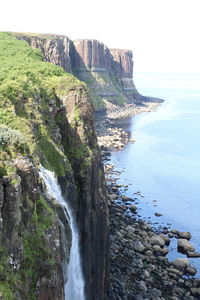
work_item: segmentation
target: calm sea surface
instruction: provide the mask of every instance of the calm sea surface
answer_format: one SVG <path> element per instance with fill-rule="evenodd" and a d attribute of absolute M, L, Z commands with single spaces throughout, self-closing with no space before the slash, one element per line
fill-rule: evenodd
<path fill-rule="evenodd" d="M 115 165 L 117 169 L 122 171 L 120 178 L 117 182 L 123 184 L 129 184 L 129 188 L 126 194 L 131 197 L 138 197 L 138 211 L 142 218 L 151 223 L 156 227 L 160 226 L 166 226 L 183 231 L 190 231 L 192 235 L 191 241 L 196 247 L 196 251 L 200 253 L 200 74 L 185 74 L 137 73 L 134 80 L 139 92 L 144 95 L 159 97 L 166 100 L 155 112 L 145 113 L 122 122 L 120 126 L 129 131 L 136 140 L 134 144 L 128 143 L 123 150 L 117 151 L 112 153 L 111 162 Z M 175 253 L 177 240 L 173 239 L 170 248 L 169 260 L 185 255 Z M 200 258 L 196 258 L 191 260 L 192 265 L 198 268 L 198 277 L 200 274 Z M 154 212 L 162 213 L 162 217 L 155 217 Z M 140 191 L 142 196 L 134 194 Z"/>

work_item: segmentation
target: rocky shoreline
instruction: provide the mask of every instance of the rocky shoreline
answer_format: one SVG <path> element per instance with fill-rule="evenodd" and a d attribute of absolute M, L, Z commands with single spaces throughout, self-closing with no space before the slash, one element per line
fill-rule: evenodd
<path fill-rule="evenodd" d="M 118 120 L 123 119 L 146 112 L 155 111 L 161 103 L 157 102 L 142 102 L 141 105 L 132 104 L 128 104 L 123 107 L 106 102 L 106 109 L 107 107 L 106 113 L 97 113 L 95 117 L 95 127 L 99 146 L 103 149 L 119 149 L 124 147 L 125 143 L 130 142 L 135 142 L 135 139 L 130 139 L 127 132 L 122 129 L 115 126 L 115 121 Z"/>
<path fill-rule="evenodd" d="M 110 287 L 108 300 L 117 300 L 121 299 L 128 300 L 135 300 L 146 299 L 161 300 L 168 299 L 175 300 L 179 299 L 188 300 L 200 299 L 200 278 L 193 278 L 196 273 L 196 269 L 190 266 L 188 258 L 179 258 L 170 263 L 166 257 L 169 251 L 167 246 L 170 244 L 170 239 L 174 237 L 178 238 L 179 251 L 187 254 L 188 257 L 199 257 L 199 253 L 196 253 L 189 241 L 191 237 L 190 233 L 186 232 L 182 232 L 164 227 L 160 232 L 156 232 L 149 224 L 144 221 L 139 219 L 137 215 L 137 206 L 134 205 L 134 200 L 124 195 L 129 186 L 123 186 L 116 184 L 115 176 L 117 172 L 112 165 L 109 164 L 109 157 L 113 148 L 122 148 L 126 142 L 130 141 L 128 134 L 121 129 L 115 127 L 113 120 L 131 116 L 141 112 L 154 110 L 159 104 L 155 103 L 128 112 L 129 106 L 121 110 L 116 111 L 113 107 L 109 109 L 107 115 L 100 116 L 96 123 L 96 128 L 99 144 L 102 150 L 102 155 L 106 175 L 109 198 L 110 230 Z"/>
<path fill-rule="evenodd" d="M 200 299 L 200 278 L 194 278 L 196 271 L 189 263 L 188 258 L 178 258 L 171 262 L 165 257 L 169 251 L 167 246 L 170 244 L 170 240 L 175 234 L 178 239 L 181 235 L 190 236 L 187 232 L 182 233 L 174 230 L 170 230 L 164 227 L 161 232 L 155 232 L 150 225 L 137 217 L 137 206 L 133 205 L 134 199 L 129 198 L 121 193 L 121 186 L 117 184 L 111 179 L 110 174 L 115 171 L 107 165 L 106 170 L 108 177 L 107 185 L 109 196 L 110 230 L 110 282 L 109 299 L 117 300 L 121 299 L 128 300 L 130 299 L 135 300 L 145 299 L 160 300 L 168 299 L 175 300 L 179 299 L 188 300 Z M 116 203 L 120 199 L 122 204 Z M 129 207 L 129 213 L 126 212 Z M 180 238 L 178 241 L 184 240 Z M 126 189 L 129 187 L 123 187 Z"/>

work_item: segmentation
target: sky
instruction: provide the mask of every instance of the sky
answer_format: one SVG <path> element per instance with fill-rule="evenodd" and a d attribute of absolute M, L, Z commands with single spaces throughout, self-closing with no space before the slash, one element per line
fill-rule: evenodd
<path fill-rule="evenodd" d="M 200 73 L 200 0 L 98 0 L 29 0 L 2 0 L 1 4 L 0 25 L 0 31 L 30 32 L 47 33 L 54 33 L 67 35 L 71 40 L 80 39 L 96 39 L 104 43 L 111 48 L 117 48 L 130 49 L 133 51 L 134 65 L 134 72 L 182 72 L 187 73 L 191 72 Z"/>

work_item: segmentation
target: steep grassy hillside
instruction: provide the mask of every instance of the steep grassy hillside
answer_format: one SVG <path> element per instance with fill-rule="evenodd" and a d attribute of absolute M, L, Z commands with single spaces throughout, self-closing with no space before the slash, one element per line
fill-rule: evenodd
<path fill-rule="evenodd" d="M 54 170 L 61 175 L 65 166 L 62 161 L 64 156 L 62 151 L 53 139 L 51 135 L 54 131 L 55 125 L 50 117 L 49 110 L 58 107 L 60 104 L 56 94 L 60 94 L 64 95 L 69 89 L 75 86 L 83 85 L 80 81 L 70 74 L 68 74 L 60 67 L 42 61 L 42 53 L 37 49 L 30 48 L 26 42 L 17 40 L 10 34 L 4 33 L 0 33 L 0 133 L 1 157 L 0 174 L 7 174 L 11 171 L 6 161 L 14 158 L 18 152 L 24 155 L 30 155 L 36 158 L 40 157 L 43 164 Z"/>

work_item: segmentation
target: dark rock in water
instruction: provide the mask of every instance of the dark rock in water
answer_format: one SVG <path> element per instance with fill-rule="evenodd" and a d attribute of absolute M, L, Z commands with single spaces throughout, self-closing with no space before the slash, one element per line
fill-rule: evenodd
<path fill-rule="evenodd" d="M 189 232 L 182 232 L 178 231 L 177 234 L 179 238 L 190 240 L 191 238 L 191 233 Z"/>
<path fill-rule="evenodd" d="M 135 205 L 131 205 L 130 208 L 131 212 L 136 212 L 137 208 Z"/>
<path fill-rule="evenodd" d="M 133 201 L 133 199 L 125 195 L 122 195 L 122 200 L 125 201 Z"/>
<path fill-rule="evenodd" d="M 176 267 L 183 269 L 189 266 L 189 262 L 187 258 L 178 258 L 176 259 L 171 263 Z"/>
<path fill-rule="evenodd" d="M 188 251 L 187 253 L 187 257 L 193 258 L 197 258 L 200 257 L 200 253 L 198 252 L 192 252 Z"/>
<path fill-rule="evenodd" d="M 179 231 L 175 229 L 173 229 L 169 231 L 174 234 L 178 234 Z"/>
<path fill-rule="evenodd" d="M 154 214 L 154 215 L 158 217 L 162 216 L 162 214 L 157 212 Z"/>
<path fill-rule="evenodd" d="M 171 233 L 168 233 L 169 238 L 174 238 L 174 234 L 170 232 Z"/>
<path fill-rule="evenodd" d="M 187 241 L 189 240 L 183 239 L 179 239 L 178 242 L 178 252 L 185 253 L 189 252 L 187 251 L 193 252 L 195 251 L 195 247 L 189 242 Z"/>

